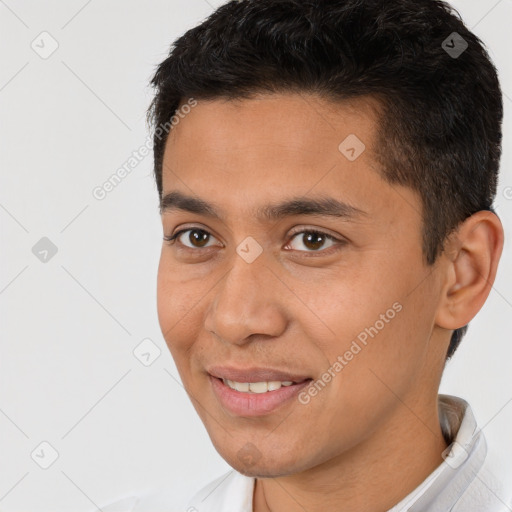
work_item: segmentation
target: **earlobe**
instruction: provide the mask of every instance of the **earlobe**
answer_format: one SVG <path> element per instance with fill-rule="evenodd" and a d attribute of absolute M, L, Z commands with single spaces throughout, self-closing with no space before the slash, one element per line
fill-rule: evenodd
<path fill-rule="evenodd" d="M 436 318 L 436 324 L 446 329 L 456 329 L 468 324 L 485 303 L 495 279 L 499 260 L 503 249 L 503 228 L 498 216 L 489 211 L 480 211 L 465 220 L 451 236 L 447 242 L 446 254 L 447 258 L 445 281 Z"/>

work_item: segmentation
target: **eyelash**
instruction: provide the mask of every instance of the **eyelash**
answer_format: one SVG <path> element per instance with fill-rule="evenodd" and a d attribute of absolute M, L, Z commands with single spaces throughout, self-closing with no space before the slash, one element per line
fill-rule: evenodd
<path fill-rule="evenodd" d="M 336 250 L 347 243 L 346 241 L 337 238 L 327 233 L 320 230 L 306 229 L 292 233 L 291 234 L 291 240 L 298 235 L 307 233 L 310 234 L 316 234 L 324 236 L 328 239 L 337 242 L 337 246 L 332 246 L 325 250 L 311 251 L 298 251 L 296 252 L 309 254 L 328 253 L 330 249 Z M 197 230 L 206 233 L 211 236 L 213 236 L 210 232 L 202 228 L 190 227 L 176 232 L 176 233 L 171 236 L 164 236 L 163 239 L 171 245 L 175 243 L 177 238 L 182 234 L 191 231 Z M 180 250 L 188 250 L 196 252 L 202 248 L 192 248 L 181 244 Z M 209 247 L 204 248 L 208 249 Z"/>

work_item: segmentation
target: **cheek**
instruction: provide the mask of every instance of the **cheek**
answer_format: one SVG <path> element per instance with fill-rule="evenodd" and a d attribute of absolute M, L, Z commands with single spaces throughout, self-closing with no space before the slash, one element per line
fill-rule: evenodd
<path fill-rule="evenodd" d="M 303 291 L 308 299 L 308 309 L 312 312 L 310 326 L 317 325 L 316 334 L 312 333 L 312 339 L 319 341 L 322 349 L 335 358 L 349 348 L 351 342 L 359 336 L 364 342 L 365 336 L 369 337 L 368 330 L 375 333 L 375 323 L 378 332 L 385 332 L 399 314 L 400 305 L 392 306 L 401 299 L 401 293 L 396 288 L 396 284 L 394 280 L 387 282 L 382 278 L 382 274 L 369 264 L 368 268 L 360 268 L 348 269 L 335 275 L 330 275 L 322 282 L 317 282 L 314 287 Z"/>
<path fill-rule="evenodd" d="M 163 337 L 172 353 L 173 357 L 182 349 L 186 350 L 189 344 L 189 340 L 193 339 L 193 334 L 190 330 L 191 326 L 198 325 L 198 322 L 194 322 L 194 305 L 196 301 L 190 291 L 190 285 L 185 286 L 178 278 L 178 273 L 173 270 L 171 265 L 162 257 L 159 265 L 157 279 L 157 308 L 158 318 Z"/>
<path fill-rule="evenodd" d="M 157 276 L 157 312 L 161 330 L 167 340 L 166 333 L 172 325 L 172 321 L 176 311 L 175 306 L 175 290 L 172 285 L 171 273 L 168 269 L 168 265 L 166 265 L 163 256 L 161 256 Z"/>
<path fill-rule="evenodd" d="M 398 378 L 408 379 L 408 373 L 413 373 L 424 357 L 432 327 L 432 322 L 435 312 L 432 305 L 435 302 L 423 269 L 398 261 L 386 261 L 386 256 L 381 253 L 381 257 L 368 261 L 355 271 L 347 272 L 346 276 L 333 278 L 325 289 L 331 290 L 328 294 L 319 293 L 323 287 L 318 287 L 310 294 L 309 309 L 317 313 L 323 322 L 314 321 L 319 329 L 308 333 L 332 365 L 341 355 L 347 363 L 343 373 L 350 375 L 355 367 L 354 379 L 360 368 L 370 375 L 368 368 L 381 369 L 386 372 L 391 372 Z"/>

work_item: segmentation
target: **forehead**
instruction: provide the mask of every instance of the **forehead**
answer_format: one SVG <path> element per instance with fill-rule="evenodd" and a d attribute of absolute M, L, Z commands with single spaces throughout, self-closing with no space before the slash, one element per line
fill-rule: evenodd
<path fill-rule="evenodd" d="M 338 144 L 348 135 L 352 133 L 364 140 L 367 148 L 372 144 L 380 105 L 377 100 L 370 97 L 339 101 L 328 100 L 314 94 L 298 93 L 259 94 L 250 99 L 228 99 L 198 100 L 197 105 L 190 110 L 170 132 L 166 146 L 166 153 L 170 145 L 179 150 L 181 145 L 194 146 L 196 152 L 222 153 L 243 151 L 248 155 L 248 147 L 260 145 L 265 146 L 264 153 L 274 156 L 288 152 L 303 153 L 301 157 L 306 158 L 308 154 L 327 153 L 338 156 Z"/>
<path fill-rule="evenodd" d="M 209 176 L 210 182 L 216 179 L 236 180 L 243 176 L 244 183 L 254 185 L 258 182 L 277 185 L 301 185 L 297 191 L 320 174 L 325 174 L 334 166 L 339 170 L 345 170 L 355 176 L 361 173 L 362 167 L 376 168 L 377 164 L 372 155 L 376 128 L 377 103 L 369 98 L 342 102 L 327 101 L 315 95 L 297 94 L 262 94 L 250 99 L 229 100 L 225 99 L 201 100 L 172 128 L 166 143 L 164 155 L 163 184 L 184 173 L 192 179 L 193 175 Z M 355 160 L 348 160 L 341 149 L 346 150 L 347 140 L 362 154 Z"/>
<path fill-rule="evenodd" d="M 379 104 L 368 98 L 335 102 L 326 100 L 314 95 L 298 94 L 271 94 L 240 100 L 199 100 L 171 131 L 166 144 L 163 163 L 163 195 L 177 190 L 188 196 L 194 195 L 218 206 L 217 211 L 234 212 L 254 217 L 266 205 L 276 205 L 291 197 L 332 198 L 361 211 L 370 213 L 387 208 L 396 209 L 396 194 L 382 178 L 374 153 Z M 347 144 L 359 152 L 355 159 L 350 158 L 342 151 L 347 149 Z"/>

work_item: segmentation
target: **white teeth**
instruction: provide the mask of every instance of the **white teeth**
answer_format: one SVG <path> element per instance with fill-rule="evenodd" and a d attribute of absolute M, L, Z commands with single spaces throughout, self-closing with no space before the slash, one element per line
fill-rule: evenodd
<path fill-rule="evenodd" d="M 233 387 L 238 391 L 243 392 L 249 392 L 250 388 L 250 384 L 248 383 L 244 383 L 234 382 L 232 381 L 234 385 Z"/>
<path fill-rule="evenodd" d="M 254 393 L 264 393 L 268 391 L 268 386 L 267 382 L 258 382 L 256 383 L 250 383 L 249 386 L 249 390 Z"/>
<path fill-rule="evenodd" d="M 273 391 L 281 388 L 282 384 L 281 382 L 277 381 L 270 381 L 266 384 L 268 384 L 268 391 Z"/>
<path fill-rule="evenodd" d="M 233 381 L 227 379 L 223 379 L 224 384 L 225 384 L 232 389 L 242 392 L 256 393 L 259 394 L 264 393 L 268 391 L 274 391 L 279 389 L 283 386 L 289 386 L 294 383 L 291 381 L 267 381 L 251 383 L 243 382 L 245 383 Z"/>

